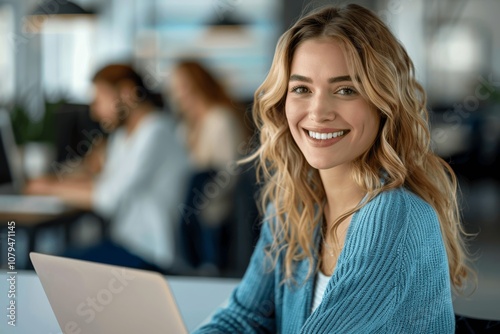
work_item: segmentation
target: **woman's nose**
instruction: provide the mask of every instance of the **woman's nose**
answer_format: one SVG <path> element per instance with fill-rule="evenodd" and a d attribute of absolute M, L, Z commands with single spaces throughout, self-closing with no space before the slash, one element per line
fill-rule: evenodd
<path fill-rule="evenodd" d="M 309 112 L 308 110 L 310 120 L 318 123 L 322 123 L 326 121 L 330 121 L 334 120 L 336 116 L 335 107 L 327 93 L 318 93 L 311 97 L 311 102 L 309 108 Z"/>

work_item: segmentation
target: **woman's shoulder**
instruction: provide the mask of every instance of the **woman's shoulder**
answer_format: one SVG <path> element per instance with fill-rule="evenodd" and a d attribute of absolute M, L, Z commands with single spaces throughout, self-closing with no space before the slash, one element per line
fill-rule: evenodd
<path fill-rule="evenodd" d="M 286 216 L 281 216 L 277 213 L 277 209 L 273 203 L 268 203 L 262 216 L 261 225 L 261 231 L 260 233 L 262 238 L 272 242 L 276 240 L 278 242 L 284 242 L 284 236 L 286 232 L 284 228 L 283 224 L 280 223 L 279 218 L 286 219 Z"/>
<path fill-rule="evenodd" d="M 237 130 L 240 125 L 235 113 L 229 106 L 219 105 L 215 105 L 211 110 L 206 117 L 205 123 L 217 127 L 225 127 L 229 130 Z"/>
<path fill-rule="evenodd" d="M 433 231 L 439 230 L 439 222 L 437 214 L 433 207 L 419 196 L 405 187 L 400 187 L 380 193 L 363 207 L 360 211 L 360 215 L 366 220 L 375 222 L 375 225 L 384 230 L 389 227 L 392 231 L 396 232 L 402 230 L 426 233 L 432 230 Z"/>
<path fill-rule="evenodd" d="M 404 187 L 399 187 L 391 190 L 384 191 L 379 194 L 366 205 L 369 206 L 378 206 L 384 213 L 389 214 L 389 213 L 398 215 L 412 213 L 417 213 L 425 215 L 435 215 L 435 211 L 433 207 L 419 196 L 410 190 Z"/>
<path fill-rule="evenodd" d="M 387 251 L 393 255 L 402 254 L 409 254 L 417 258 L 428 249 L 436 249 L 442 242 L 439 219 L 436 212 L 431 205 L 409 190 L 404 188 L 396 188 L 381 193 L 371 200 L 354 215 L 351 224 L 349 249 L 354 252 L 362 252 L 369 258 L 373 256 L 388 256 Z"/>
<path fill-rule="evenodd" d="M 263 214 L 263 215 L 261 223 L 261 234 L 266 234 L 271 237 L 273 232 L 272 231 L 276 229 L 277 222 L 276 220 L 277 216 L 276 213 L 276 209 L 273 203 L 268 203 Z"/>

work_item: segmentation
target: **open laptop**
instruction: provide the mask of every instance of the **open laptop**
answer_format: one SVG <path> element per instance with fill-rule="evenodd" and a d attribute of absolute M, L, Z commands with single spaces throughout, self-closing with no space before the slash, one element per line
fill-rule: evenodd
<path fill-rule="evenodd" d="M 22 165 L 15 141 L 10 117 L 9 113 L 4 109 L 0 109 L 0 212 L 7 213 L 57 214 L 67 211 L 67 207 L 61 200 L 54 196 L 39 196 L 23 195 L 22 190 L 25 184 Z"/>
<path fill-rule="evenodd" d="M 188 333 L 171 290 L 165 278 L 158 273 L 59 257 L 31 252 L 30 258 L 63 333 L 120 334 Z"/>

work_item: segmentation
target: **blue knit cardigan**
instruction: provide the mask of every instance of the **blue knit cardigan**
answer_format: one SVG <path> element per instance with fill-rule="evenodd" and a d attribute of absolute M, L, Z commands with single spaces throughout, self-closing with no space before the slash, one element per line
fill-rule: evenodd
<path fill-rule="evenodd" d="M 346 237 L 344 246 L 321 303 L 317 309 L 311 313 L 314 284 L 314 275 L 307 276 L 310 260 L 303 260 L 296 263 L 294 278 L 297 284 L 281 284 L 284 278 L 282 253 L 275 268 L 270 272 L 265 251 L 273 239 L 269 226 L 274 220 L 267 221 L 263 224 L 260 237 L 248 268 L 241 282 L 232 294 L 228 306 L 217 311 L 208 324 L 199 329 L 194 333 L 351 333 L 356 334 L 379 333 L 436 333 L 441 334 L 454 333 L 455 322 L 451 294 L 447 257 L 437 216 L 433 208 L 416 195 L 403 188 L 382 192 L 353 215 Z M 316 247 L 319 247 L 320 237 L 316 230 L 315 237 Z M 314 259 L 314 269 L 318 259 Z"/>

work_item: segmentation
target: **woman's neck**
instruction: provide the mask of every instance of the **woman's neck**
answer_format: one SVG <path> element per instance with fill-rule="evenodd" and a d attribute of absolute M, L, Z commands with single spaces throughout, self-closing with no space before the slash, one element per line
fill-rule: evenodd
<path fill-rule="evenodd" d="M 328 223 L 329 224 L 333 223 L 339 216 L 352 209 L 361 201 L 365 194 L 365 192 L 355 183 L 350 174 L 351 167 L 346 165 L 341 165 L 328 170 L 321 170 L 319 171 L 326 195 L 325 214 L 325 218 Z"/>

